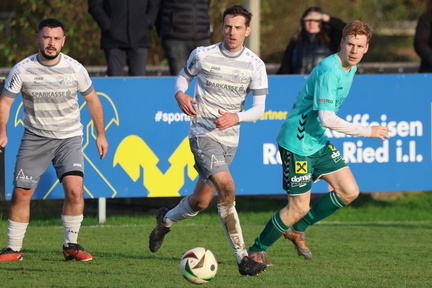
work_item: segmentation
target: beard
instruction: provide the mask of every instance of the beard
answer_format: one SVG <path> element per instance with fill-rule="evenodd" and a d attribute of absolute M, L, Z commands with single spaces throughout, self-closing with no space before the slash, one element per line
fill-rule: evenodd
<path fill-rule="evenodd" d="M 40 53 L 41 53 L 44 58 L 48 60 L 53 60 L 57 58 L 60 52 L 56 50 L 55 54 L 50 55 L 45 52 L 46 51 L 41 49 Z"/>

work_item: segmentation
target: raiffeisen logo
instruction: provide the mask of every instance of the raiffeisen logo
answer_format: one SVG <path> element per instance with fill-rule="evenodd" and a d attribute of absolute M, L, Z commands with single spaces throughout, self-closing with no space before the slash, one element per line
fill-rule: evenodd
<path fill-rule="evenodd" d="M 390 163 L 394 161 L 398 163 L 417 162 L 424 162 L 424 155 L 418 152 L 418 141 L 421 141 L 424 134 L 423 122 L 419 120 L 407 121 L 387 121 L 387 114 L 382 114 L 379 121 L 369 121 L 371 115 L 367 114 L 346 115 L 346 120 L 349 122 L 366 126 L 374 126 L 379 125 L 387 127 L 391 138 L 387 140 L 383 141 L 376 139 L 371 139 L 360 137 L 355 137 L 328 129 L 326 130 L 326 134 L 332 142 L 339 138 L 343 138 L 343 143 L 337 145 L 342 153 L 344 160 L 348 163 Z M 278 165 L 282 164 L 277 145 L 272 143 L 263 143 L 263 165 Z M 341 155 L 334 155 L 336 160 Z M 370 142 L 374 146 L 367 146 Z M 403 138 L 409 138 L 408 141 Z"/>

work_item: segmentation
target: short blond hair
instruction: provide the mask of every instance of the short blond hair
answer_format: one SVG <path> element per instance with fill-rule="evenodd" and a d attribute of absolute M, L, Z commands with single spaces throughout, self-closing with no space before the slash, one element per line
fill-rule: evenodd
<path fill-rule="evenodd" d="M 359 20 L 354 20 L 346 25 L 343 30 L 342 32 L 343 38 L 344 39 L 349 35 L 357 36 L 358 35 L 365 35 L 367 39 L 368 44 L 372 36 L 372 28 L 366 23 Z"/>

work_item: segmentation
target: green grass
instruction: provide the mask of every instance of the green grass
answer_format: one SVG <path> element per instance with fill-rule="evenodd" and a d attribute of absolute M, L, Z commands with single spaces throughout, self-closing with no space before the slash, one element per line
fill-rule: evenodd
<path fill-rule="evenodd" d="M 268 268 L 266 272 L 254 277 L 241 276 L 214 207 L 193 218 L 174 225 L 161 250 L 154 254 L 148 250 L 148 236 L 154 226 L 154 215 L 128 216 L 109 216 L 105 225 L 99 225 L 95 217 L 86 217 L 81 230 L 79 241 L 95 257 L 91 263 L 65 262 L 61 254 L 63 231 L 60 220 L 56 218 L 33 217 L 24 241 L 24 261 L 0 263 L 1 287 L 194 287 L 179 274 L 179 259 L 184 252 L 196 246 L 203 246 L 213 251 L 220 263 L 216 278 L 204 286 L 209 287 L 431 287 L 432 247 L 430 240 L 432 233 L 432 193 L 408 193 L 396 200 L 375 200 L 369 195 L 363 195 L 351 206 L 340 210 L 324 221 L 307 230 L 308 244 L 314 255 L 314 259 L 308 262 L 297 255 L 289 241 L 282 238 L 268 251 L 269 258 L 276 266 Z M 238 197 L 237 203 L 246 245 L 250 245 L 272 215 L 284 205 L 285 201 L 253 197 Z M 0 244 L 5 244 L 7 222 L 3 219 L 0 223 Z"/>

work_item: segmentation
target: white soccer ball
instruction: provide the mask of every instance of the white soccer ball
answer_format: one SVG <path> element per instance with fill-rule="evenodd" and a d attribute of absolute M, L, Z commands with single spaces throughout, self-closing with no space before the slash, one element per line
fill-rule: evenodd
<path fill-rule="evenodd" d="M 196 247 L 188 251 L 181 257 L 180 266 L 180 271 L 185 279 L 192 283 L 197 284 L 203 284 L 208 282 L 214 278 L 217 272 L 218 263 L 213 253 L 209 250 L 205 248 L 200 247 Z"/>

